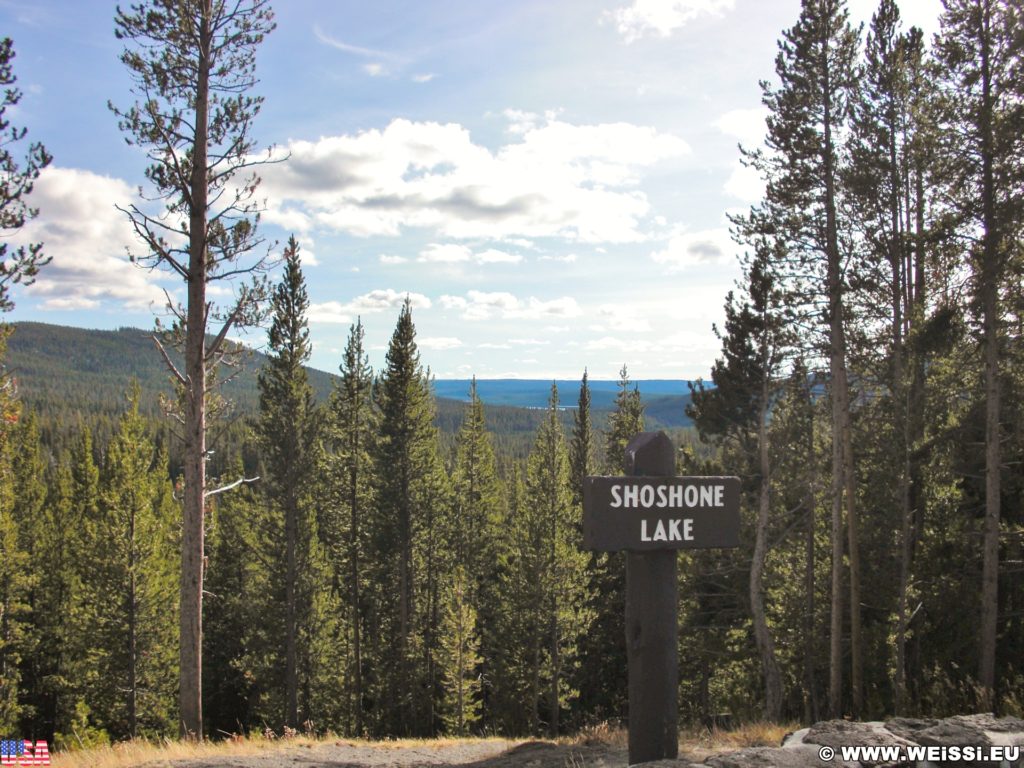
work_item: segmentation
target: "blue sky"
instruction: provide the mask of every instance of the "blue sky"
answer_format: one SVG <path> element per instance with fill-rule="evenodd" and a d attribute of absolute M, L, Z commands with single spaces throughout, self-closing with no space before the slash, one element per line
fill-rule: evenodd
<path fill-rule="evenodd" d="M 756 145 L 764 133 L 758 80 L 772 78 L 777 37 L 798 18 L 799 0 L 611 0 L 423 1 L 277 0 L 277 28 L 258 51 L 259 92 L 266 100 L 253 134 L 288 160 L 263 169 L 260 193 L 267 205 L 261 231 L 273 242 L 298 237 L 309 287 L 314 367 L 336 371 L 351 321 L 361 315 L 374 368 L 379 368 L 403 297 L 411 296 L 423 361 L 441 378 L 577 378 L 587 366 L 593 378 L 614 378 L 624 362 L 634 378 L 706 377 L 719 347 L 711 326 L 721 318 L 724 297 L 739 273 L 725 215 L 755 202 L 760 187 L 739 165 L 736 144 Z M 11 318 L 96 328 L 151 327 L 165 290 L 181 295 L 175 279 L 128 264 L 125 247 L 140 248 L 114 202 L 127 203 L 143 181 L 144 159 L 121 136 L 106 103 L 129 104 L 129 83 L 113 33 L 114 4 L 95 0 L 0 0 L 0 33 L 14 39 L 22 101 L 12 116 L 55 155 L 32 197 L 42 213 L 13 240 L 42 241 L 53 260 L 32 287 L 17 290 Z M 935 33 L 940 0 L 906 0 L 901 6 L 905 22 Z M 850 5 L 854 21 L 868 21 L 874 2 L 857 0 Z M 262 346 L 263 333 L 244 338 Z"/>

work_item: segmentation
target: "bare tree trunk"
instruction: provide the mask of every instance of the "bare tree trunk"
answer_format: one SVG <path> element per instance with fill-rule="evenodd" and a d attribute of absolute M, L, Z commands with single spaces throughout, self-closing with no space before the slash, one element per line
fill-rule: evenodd
<path fill-rule="evenodd" d="M 539 735 L 540 727 L 539 707 L 540 691 L 540 638 L 535 627 L 534 637 L 533 658 L 531 688 L 531 715 L 532 725 L 531 732 L 536 735 Z"/>
<path fill-rule="evenodd" d="M 839 250 L 833 139 L 832 134 L 832 99 L 826 45 L 823 49 L 825 80 L 823 87 L 823 164 L 825 188 L 827 297 L 828 303 L 830 363 L 833 422 L 833 518 L 832 525 L 833 547 L 833 600 L 830 689 L 830 704 L 833 716 L 839 715 L 842 704 L 841 641 L 842 620 L 840 596 L 842 577 L 842 505 L 844 494 L 846 500 L 848 541 L 850 564 L 851 682 L 853 710 L 855 715 L 861 710 L 861 692 L 859 541 L 858 521 L 855 497 L 849 389 L 846 364 L 846 342 L 844 322 L 844 295 L 841 258 Z"/>
<path fill-rule="evenodd" d="M 765 370 L 762 380 L 758 435 L 760 482 L 758 512 L 754 548 L 749 579 L 749 589 L 754 636 L 761 660 L 765 686 L 766 718 L 772 722 L 780 722 L 782 714 L 782 680 L 775 653 L 775 645 L 767 623 L 765 608 L 763 584 L 763 573 L 767 552 L 767 540 L 770 506 L 770 467 L 768 449 L 767 420 L 768 398 L 768 376 Z"/>
<path fill-rule="evenodd" d="M 134 509 L 130 513 L 128 541 L 129 545 L 128 554 L 128 571 L 129 579 L 127 600 L 128 616 L 128 665 L 127 710 L 129 725 L 129 734 L 133 739 L 137 737 L 137 695 L 138 691 L 137 670 L 137 606 L 136 569 L 135 549 L 136 545 Z"/>
<path fill-rule="evenodd" d="M 981 60 L 982 102 L 979 116 L 982 148 L 982 208 L 984 232 L 980 289 L 983 316 L 984 382 L 986 405 L 985 491 L 986 495 L 983 544 L 982 590 L 978 681 L 981 688 L 980 709 L 989 711 L 994 707 L 995 669 L 998 609 L 998 574 L 1001 478 L 999 351 L 999 242 L 995 204 L 993 117 L 992 73 L 990 64 L 991 6 L 982 2 L 984 7 L 979 31 Z"/>
<path fill-rule="evenodd" d="M 815 676 L 815 612 L 816 608 L 815 591 L 815 512 L 816 504 L 813 481 L 808 478 L 806 503 L 807 513 L 807 526 L 805 540 L 805 564 L 804 583 L 805 593 L 804 652 L 805 722 L 816 722 L 819 718 L 819 709 Z M 808 472 L 813 466 L 813 433 L 809 441 L 808 460 Z"/>
<path fill-rule="evenodd" d="M 286 604 L 285 647 L 286 724 L 293 729 L 298 727 L 298 681 L 297 658 L 297 542 L 298 513 L 297 504 L 295 498 L 287 498 L 285 504 L 286 573 L 285 596 Z"/>
<path fill-rule="evenodd" d="M 349 476 L 351 518 L 350 537 L 351 589 L 351 602 L 354 664 L 354 696 L 355 736 L 361 736 L 363 731 L 363 711 L 362 666 L 360 643 L 360 572 L 358 541 L 358 470 L 357 466 L 358 448 L 358 437 L 355 437 Z"/>
<path fill-rule="evenodd" d="M 201 14 L 197 87 L 195 98 L 195 133 L 193 146 L 189 230 L 189 278 L 187 282 L 187 323 L 185 347 L 185 374 L 186 378 L 184 440 L 184 515 L 182 537 L 180 596 L 179 698 L 182 736 L 199 740 L 203 738 L 202 705 L 202 600 L 205 561 L 204 536 L 206 469 L 206 396 L 207 380 L 205 337 L 207 315 L 206 296 L 207 250 L 206 246 L 208 114 L 210 51 L 212 35 L 210 27 L 212 11 L 209 0 L 205 0 Z"/>

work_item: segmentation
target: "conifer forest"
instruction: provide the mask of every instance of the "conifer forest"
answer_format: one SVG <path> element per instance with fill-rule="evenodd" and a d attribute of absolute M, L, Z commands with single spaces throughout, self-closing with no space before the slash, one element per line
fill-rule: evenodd
<path fill-rule="evenodd" d="M 73 382 L 61 399 L 30 401 L 9 373 L 0 387 L 0 731 L 72 748 L 138 737 L 206 736 L 289 729 L 375 737 L 490 734 L 556 735 L 627 718 L 624 556 L 582 550 L 582 478 L 625 473 L 625 443 L 645 427 L 645 400 L 623 363 L 614 411 L 596 419 L 585 370 L 571 392 L 552 385 L 547 409 L 533 414 L 528 439 L 510 440 L 511 410 L 493 411 L 472 386 L 453 427 L 440 426 L 428 351 L 418 347 L 413 305 L 405 300 L 379 371 L 370 366 L 363 318 L 352 323 L 327 394 L 316 392 L 310 370 L 309 296 L 296 236 L 272 264 L 259 227 L 259 97 L 254 90 L 259 45 L 275 26 L 268 0 L 148 0 L 111 11 L 132 91 L 110 94 L 112 118 L 141 161 L 136 174 L 153 203 L 124 211 L 139 238 L 131 259 L 180 282 L 182 302 L 170 305 L 146 350 L 167 369 L 160 396 L 129 377 L 104 393 L 110 408 L 80 408 Z M 729 218 L 743 277 L 726 297 L 714 368 L 691 386 L 690 427 L 672 430 L 680 475 L 737 475 L 742 483 L 740 548 L 679 554 L 679 704 L 681 720 L 796 721 L 992 711 L 1024 717 L 1024 12 L 1014 0 L 946 0 L 935 39 L 902 22 L 897 0 L 882 0 L 866 28 L 852 26 L 843 0 L 804 0 L 760 86 L 768 125 L 763 147 L 739 149 L 764 186 L 762 200 Z M 17 40 L 1 43 L 0 227 L 14 231 L 33 218 L 31 187 L 52 157 L 19 126 Z M 226 394 L 242 353 L 228 337 L 244 326 L 265 328 L 267 353 L 253 402 L 240 406 Z M 0 308 L 9 313 L 20 288 L 48 269 L 45 243 L 16 249 L 0 239 Z M 19 329 L 4 325 L 4 349 Z"/>

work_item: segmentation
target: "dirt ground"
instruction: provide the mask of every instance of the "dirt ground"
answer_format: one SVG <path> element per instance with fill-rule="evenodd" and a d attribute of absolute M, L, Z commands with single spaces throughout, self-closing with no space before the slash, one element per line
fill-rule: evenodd
<path fill-rule="evenodd" d="M 537 741 L 509 741 L 496 739 L 470 742 L 451 742 L 441 745 L 369 745 L 339 740 L 333 743 L 299 746 L 252 756 L 234 756 L 212 759 L 174 761 L 167 763 L 149 763 L 145 768 L 168 766 L 175 768 L 448 768 L 455 766 L 470 768 L 624 768 L 627 764 L 627 749 L 602 744 L 588 745 L 566 745 Z"/>

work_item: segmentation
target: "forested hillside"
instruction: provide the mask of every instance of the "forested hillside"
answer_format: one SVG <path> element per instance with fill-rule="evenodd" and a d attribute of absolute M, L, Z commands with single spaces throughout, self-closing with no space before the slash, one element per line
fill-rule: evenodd
<path fill-rule="evenodd" d="M 218 333 L 208 333 L 207 281 L 234 278 L 236 261 L 253 249 L 256 206 L 240 191 L 223 224 L 160 159 L 194 156 L 191 139 L 160 146 L 182 111 L 149 101 L 120 115 L 123 131 L 153 149 L 148 176 L 174 213 L 193 213 L 179 250 L 152 232 L 163 220 L 135 210 L 151 259 L 187 282 L 190 308 L 178 308 L 184 354 L 161 361 L 142 332 L 100 333 L 22 324 L 12 337 L 0 405 L 0 729 L 66 746 L 145 736 L 216 737 L 271 727 L 382 737 L 493 733 L 554 735 L 626 716 L 625 556 L 581 550 L 582 478 L 625 472 L 629 438 L 670 418 L 683 398 L 644 400 L 624 364 L 605 418 L 586 373 L 570 386 L 552 384 L 541 410 L 484 405 L 480 384 L 470 381 L 465 403 L 436 398 L 407 295 L 380 370 L 370 369 L 361 320 L 351 326 L 337 376 L 310 371 L 309 301 L 298 240 L 290 238 L 272 284 L 236 293 Z M 742 154 L 764 185 L 761 200 L 730 218 L 743 277 L 728 295 L 709 381 L 694 383 L 686 412 L 694 428 L 672 432 L 681 475 L 738 475 L 742 488 L 741 547 L 679 555 L 679 713 L 690 722 L 720 714 L 739 720 L 949 715 L 977 709 L 1024 716 L 1024 171 L 1024 22 L 1018 2 L 947 0 L 936 39 L 903 27 L 894 0 L 882 0 L 867 30 L 851 26 L 843 0 L 805 0 L 760 88 L 767 115 L 765 145 Z M 253 49 L 272 26 L 266 3 L 239 3 L 220 28 L 242 29 L 220 40 L 240 67 L 217 66 L 223 93 L 244 94 L 251 85 Z M 266 355 L 249 358 L 248 373 L 225 389 L 241 406 L 234 417 L 222 410 L 216 383 L 232 323 L 256 320 L 260 306 L 270 311 Z M 238 139 L 212 160 L 206 186 L 221 192 L 233 172 L 248 167 L 248 127 L 258 99 L 217 101 L 219 135 Z M 125 53 L 125 62 L 145 88 L 158 89 L 182 73 L 154 45 Z M 136 41 L 160 28 L 182 46 L 176 3 L 146 15 L 118 15 L 123 35 Z M 155 392 L 167 389 L 162 361 L 181 386 L 165 417 L 156 413 Z M 181 85 L 167 99 L 194 97 Z"/>

